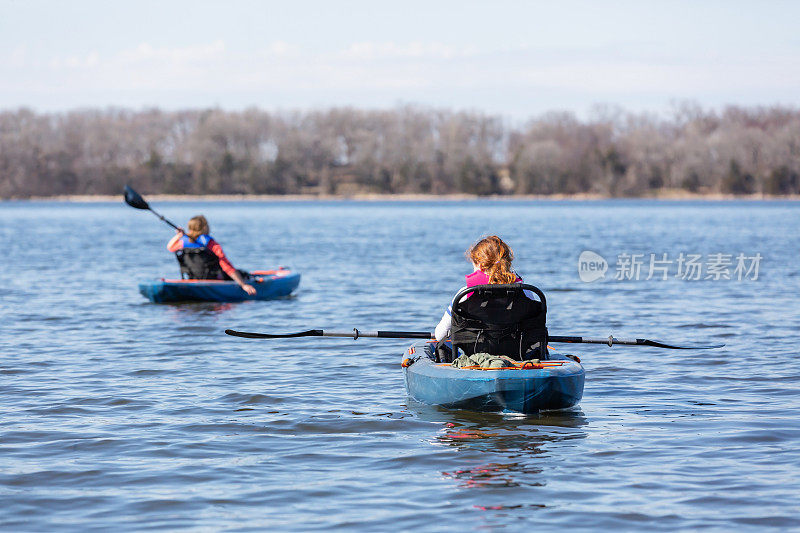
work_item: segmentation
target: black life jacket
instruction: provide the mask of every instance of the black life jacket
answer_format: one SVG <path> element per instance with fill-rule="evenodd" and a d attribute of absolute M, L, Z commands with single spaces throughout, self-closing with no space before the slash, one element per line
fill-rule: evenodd
<path fill-rule="evenodd" d="M 194 279 L 230 279 L 221 268 L 218 257 L 205 246 L 212 239 L 206 235 L 200 235 L 195 241 L 191 241 L 187 235 L 182 238 L 183 244 L 183 248 L 176 252 L 176 257 L 180 266 L 181 274 L 181 278 Z"/>
<path fill-rule="evenodd" d="M 548 335 L 546 324 L 546 299 L 542 291 L 532 285 L 521 283 L 506 284 L 480 285 L 464 288 L 453 298 L 451 314 L 452 321 L 451 332 L 454 358 L 463 353 L 469 355 L 483 352 L 495 355 L 505 355 L 517 360 L 533 359 L 548 359 L 547 343 Z M 538 302 L 528 297 L 523 291 L 529 290 L 539 298 Z M 460 301 L 464 296 L 473 293 L 466 300 Z"/>

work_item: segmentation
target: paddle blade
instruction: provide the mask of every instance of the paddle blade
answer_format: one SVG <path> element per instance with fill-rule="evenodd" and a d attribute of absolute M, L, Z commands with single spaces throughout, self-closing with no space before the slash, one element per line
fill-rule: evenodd
<path fill-rule="evenodd" d="M 123 197 L 125 202 L 130 206 L 137 209 L 149 210 L 150 208 L 147 202 L 134 190 L 129 186 L 125 185 L 123 193 Z"/>
<path fill-rule="evenodd" d="M 643 345 L 662 348 L 673 349 L 699 350 L 710 349 L 716 349 L 724 347 L 726 344 L 714 344 L 704 345 L 698 344 L 690 345 L 677 345 L 665 343 L 660 341 L 644 339 L 637 339 Z"/>
<path fill-rule="evenodd" d="M 258 339 L 294 338 L 296 337 L 323 336 L 323 330 L 310 330 L 301 332 L 285 334 L 268 334 L 262 333 L 244 332 L 228 329 L 224 332 L 228 335 L 245 338 Z"/>
<path fill-rule="evenodd" d="M 725 344 L 688 344 L 682 345 L 647 339 L 639 338 L 618 338 L 611 336 L 607 338 L 594 338 L 575 336 L 554 336 L 552 335 L 548 337 L 548 342 L 559 343 L 573 343 L 604 344 L 610 346 L 622 345 L 639 346 L 647 346 L 671 349 L 699 350 L 723 348 Z"/>

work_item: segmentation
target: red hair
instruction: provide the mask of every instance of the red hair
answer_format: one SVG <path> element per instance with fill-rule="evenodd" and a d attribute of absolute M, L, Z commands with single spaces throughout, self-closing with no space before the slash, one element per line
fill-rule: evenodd
<path fill-rule="evenodd" d="M 502 239 L 495 235 L 483 238 L 473 245 L 466 253 L 467 257 L 485 273 L 489 278 L 489 284 L 507 284 L 514 283 L 517 278 L 516 274 L 511 270 L 511 263 L 513 260 L 513 251 Z"/>

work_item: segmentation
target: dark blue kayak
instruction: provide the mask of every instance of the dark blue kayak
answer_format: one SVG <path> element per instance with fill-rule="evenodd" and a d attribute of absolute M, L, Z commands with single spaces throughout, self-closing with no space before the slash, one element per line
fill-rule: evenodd
<path fill-rule="evenodd" d="M 584 386 L 585 371 L 580 363 L 563 355 L 551 352 L 551 359 L 542 363 L 543 368 L 483 370 L 461 369 L 448 364 L 439 364 L 430 359 L 430 343 L 420 342 L 411 346 L 404 354 L 403 359 L 414 362 L 404 368 L 404 379 L 408 396 L 423 403 L 451 408 L 460 408 L 481 411 L 499 411 L 525 413 L 568 408 L 574 406 L 581 400 Z"/>
<path fill-rule="evenodd" d="M 287 296 L 298 287 L 301 276 L 285 269 L 269 271 L 254 271 L 249 282 L 258 292 L 252 296 L 248 295 L 240 286 L 233 281 L 201 280 L 163 279 L 140 283 L 139 287 L 140 293 L 154 303 L 182 302 L 193 301 L 224 302 L 236 302 L 248 300 L 269 300 Z"/>

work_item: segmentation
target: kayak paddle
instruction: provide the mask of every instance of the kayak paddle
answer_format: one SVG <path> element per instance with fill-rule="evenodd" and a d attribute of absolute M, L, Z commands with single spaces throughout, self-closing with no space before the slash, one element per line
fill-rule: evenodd
<path fill-rule="evenodd" d="M 124 201 L 130 206 L 136 209 L 144 210 L 148 210 L 170 226 L 177 230 L 180 228 L 152 209 L 146 201 L 134 190 L 129 185 L 125 185 L 123 193 Z"/>
<path fill-rule="evenodd" d="M 548 342 L 565 343 L 580 343 L 603 344 L 610 346 L 615 344 L 624 345 L 632 345 L 647 346 L 671 349 L 715 349 L 724 347 L 726 344 L 716 344 L 702 345 L 698 344 L 684 345 L 679 345 L 653 340 L 637 338 L 633 339 L 617 338 L 610 336 L 606 338 L 595 338 L 564 336 L 548 336 Z"/>
<path fill-rule="evenodd" d="M 338 331 L 310 330 L 286 334 L 273 334 L 246 332 L 226 329 L 225 333 L 232 336 L 255 339 L 295 338 L 300 337 L 340 337 L 357 339 L 361 337 L 388 338 L 408 338 L 433 339 L 433 335 L 428 332 L 396 331 L 361 331 L 355 328 L 351 331 Z M 581 343 L 604 344 L 611 346 L 615 344 L 647 346 L 671 349 L 712 349 L 721 348 L 725 344 L 697 345 L 679 345 L 646 339 L 621 339 L 610 336 L 606 338 L 591 338 L 575 336 L 548 336 L 548 342 L 557 343 Z"/>
<path fill-rule="evenodd" d="M 353 331 L 334 331 L 310 330 L 287 334 L 272 334 L 243 332 L 227 329 L 224 332 L 229 335 L 246 338 L 261 339 L 286 338 L 321 336 L 328 337 L 340 337 L 357 339 L 361 337 L 392 338 L 398 339 L 405 338 L 433 339 L 432 333 L 426 332 L 394 331 L 361 331 L 354 328 Z"/>

